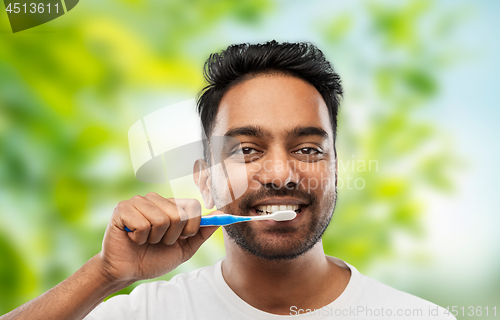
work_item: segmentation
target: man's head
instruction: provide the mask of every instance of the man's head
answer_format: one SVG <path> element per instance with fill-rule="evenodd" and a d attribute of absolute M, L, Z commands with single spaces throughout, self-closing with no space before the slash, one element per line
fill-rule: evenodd
<path fill-rule="evenodd" d="M 225 151 L 225 156 L 238 155 L 239 161 L 227 160 L 224 169 L 230 172 L 243 172 L 237 168 L 245 167 L 246 176 L 239 177 L 248 184 L 248 189 L 240 198 L 225 206 L 218 208 L 229 214 L 242 215 L 253 215 L 276 210 L 281 206 L 298 211 L 297 219 L 287 222 L 262 222 L 238 224 L 226 227 L 226 232 L 235 243 L 252 254 L 269 260 L 292 259 L 306 252 L 319 241 L 331 218 L 336 198 L 336 162 L 335 141 L 338 106 L 342 91 L 339 78 L 320 50 L 309 43 L 278 43 L 274 41 L 263 44 L 254 45 L 244 44 L 231 46 L 219 54 L 212 54 L 205 64 L 205 76 L 209 84 L 199 96 L 198 107 L 204 129 L 209 141 L 214 136 L 235 137 L 241 144 L 233 150 Z M 206 169 L 198 183 L 207 207 L 227 202 L 221 201 L 223 185 L 228 183 L 223 172 L 218 172 L 214 169 Z M 230 188 L 238 188 L 232 178 Z M 206 153 L 206 157 L 214 156 Z"/>
<path fill-rule="evenodd" d="M 211 54 L 204 67 L 204 76 L 208 84 L 200 93 L 198 101 L 198 111 L 200 115 L 203 127 L 207 137 L 211 135 L 221 100 L 225 93 L 232 87 L 246 80 L 265 74 L 282 74 L 297 77 L 313 85 L 321 95 L 327 107 L 334 135 L 336 134 L 339 101 L 343 93 L 340 78 L 320 50 L 310 43 L 279 43 L 274 40 L 263 44 L 245 44 L 232 45 L 220 53 Z"/>

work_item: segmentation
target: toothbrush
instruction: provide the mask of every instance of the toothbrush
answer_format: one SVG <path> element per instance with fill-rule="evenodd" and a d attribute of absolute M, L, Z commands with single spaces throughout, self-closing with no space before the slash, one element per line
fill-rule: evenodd
<path fill-rule="evenodd" d="M 202 216 L 200 226 L 224 226 L 240 222 L 250 221 L 265 220 L 286 221 L 294 219 L 297 215 L 295 211 L 289 210 L 285 210 L 279 211 L 267 215 L 251 216 L 239 216 L 226 214 L 216 215 L 212 215 Z"/>
<path fill-rule="evenodd" d="M 200 224 L 201 227 L 206 226 L 224 226 L 240 222 L 250 221 L 265 220 L 286 221 L 294 219 L 297 215 L 295 211 L 289 210 L 284 210 L 282 211 L 278 211 L 271 214 L 256 216 L 239 216 L 226 214 L 216 215 L 210 215 L 202 216 Z M 125 232 L 133 232 L 129 228 L 125 226 Z"/>

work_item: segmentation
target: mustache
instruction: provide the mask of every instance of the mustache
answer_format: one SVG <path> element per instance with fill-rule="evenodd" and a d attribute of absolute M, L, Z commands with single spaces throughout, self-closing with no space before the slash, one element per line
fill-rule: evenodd
<path fill-rule="evenodd" d="M 241 200 L 239 205 L 239 209 L 246 214 L 248 211 L 248 209 L 252 207 L 252 204 L 260 200 L 273 197 L 292 197 L 304 201 L 308 203 L 313 204 L 317 202 L 317 196 L 300 189 L 296 188 L 292 189 L 283 188 L 279 189 L 270 189 L 264 188 L 252 193 L 244 195 Z"/>

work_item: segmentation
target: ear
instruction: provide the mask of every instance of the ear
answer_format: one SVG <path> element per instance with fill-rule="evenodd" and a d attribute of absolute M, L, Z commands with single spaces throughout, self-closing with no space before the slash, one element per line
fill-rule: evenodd
<path fill-rule="evenodd" d="M 194 163 L 193 173 L 193 177 L 195 183 L 199 189 L 202 196 L 204 202 L 204 206 L 208 209 L 212 209 L 214 206 L 214 202 L 212 196 L 211 183 L 211 179 L 210 175 L 209 168 L 205 160 L 199 159 Z"/>
<path fill-rule="evenodd" d="M 338 176 L 338 158 L 335 150 L 335 187 L 337 190 Z"/>

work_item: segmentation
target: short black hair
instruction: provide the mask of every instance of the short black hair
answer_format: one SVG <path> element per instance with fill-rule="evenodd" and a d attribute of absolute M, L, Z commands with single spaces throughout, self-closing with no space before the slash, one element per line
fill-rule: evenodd
<path fill-rule="evenodd" d="M 208 84 L 198 95 L 197 108 L 206 135 L 209 140 L 213 129 L 220 102 L 224 94 L 233 86 L 246 80 L 261 74 L 272 73 L 284 74 L 297 77 L 313 85 L 322 96 L 327 106 L 335 140 L 337 125 L 337 118 L 339 103 L 343 93 L 340 77 L 334 70 L 331 64 L 325 58 L 323 52 L 311 43 L 306 42 L 294 43 L 279 43 L 274 40 L 261 44 L 251 44 L 247 43 L 232 45 L 221 52 L 211 54 L 204 66 L 204 76 Z"/>

